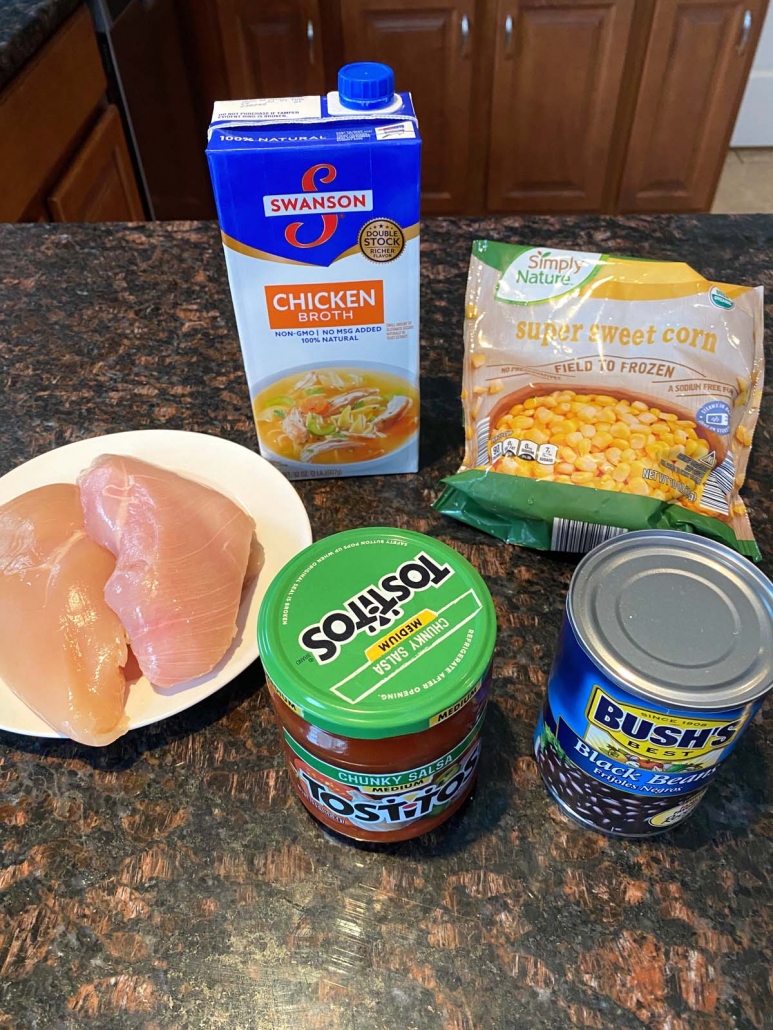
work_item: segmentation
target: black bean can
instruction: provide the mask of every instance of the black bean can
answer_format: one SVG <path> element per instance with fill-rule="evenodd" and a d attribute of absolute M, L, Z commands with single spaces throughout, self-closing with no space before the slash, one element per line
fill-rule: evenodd
<path fill-rule="evenodd" d="M 737 743 L 773 684 L 773 584 L 745 559 L 720 543 L 680 532 L 646 531 L 622 535 L 596 548 L 581 561 L 571 582 L 560 639 L 534 741 L 536 761 L 548 791 L 571 816 L 586 826 L 617 837 L 640 838 L 664 832 L 685 820 L 699 803 L 721 765 Z"/>

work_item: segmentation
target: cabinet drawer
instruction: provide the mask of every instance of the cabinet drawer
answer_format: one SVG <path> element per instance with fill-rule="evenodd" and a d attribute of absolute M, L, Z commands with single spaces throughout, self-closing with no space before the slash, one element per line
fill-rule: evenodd
<path fill-rule="evenodd" d="M 82 6 L 0 95 L 0 166 L 3 170 L 3 189 L 0 195 L 0 221 L 15 221 L 22 217 L 36 196 L 53 180 L 78 136 L 82 133 L 98 105 L 107 86 L 90 17 L 86 9 Z"/>
<path fill-rule="evenodd" d="M 48 201 L 48 207 L 54 221 L 61 222 L 143 221 L 144 215 L 119 113 L 114 106 L 110 105 L 77 154 L 69 169 L 53 190 Z"/>

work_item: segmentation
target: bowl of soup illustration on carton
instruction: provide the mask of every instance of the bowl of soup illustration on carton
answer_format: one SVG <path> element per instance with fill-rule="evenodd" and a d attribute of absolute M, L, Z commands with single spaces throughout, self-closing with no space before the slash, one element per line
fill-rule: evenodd
<path fill-rule="evenodd" d="M 419 396 L 416 384 L 405 378 L 404 370 L 388 365 L 362 362 L 348 365 L 319 363 L 294 369 L 291 373 L 256 384 L 252 390 L 254 418 L 262 453 L 291 479 L 340 474 L 372 474 L 403 470 L 407 461 L 412 461 L 418 448 Z"/>

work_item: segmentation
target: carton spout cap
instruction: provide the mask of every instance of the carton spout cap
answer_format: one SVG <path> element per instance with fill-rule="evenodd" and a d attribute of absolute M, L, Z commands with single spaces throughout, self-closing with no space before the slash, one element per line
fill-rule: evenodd
<path fill-rule="evenodd" d="M 338 71 L 338 90 L 340 103 L 346 107 L 359 110 L 379 108 L 391 104 L 394 97 L 394 75 L 391 68 L 381 63 L 373 62 L 359 62 L 346 65 Z"/>

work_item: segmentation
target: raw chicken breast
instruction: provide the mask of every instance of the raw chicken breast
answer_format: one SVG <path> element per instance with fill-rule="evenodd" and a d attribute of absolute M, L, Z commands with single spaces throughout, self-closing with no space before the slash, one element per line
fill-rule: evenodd
<path fill-rule="evenodd" d="M 130 646 L 144 674 L 155 686 L 168 687 L 205 675 L 221 660 L 235 636 L 237 616 L 254 527 L 251 519 L 240 507 L 220 493 L 184 477 L 135 458 L 107 455 L 99 458 L 78 478 L 86 526 L 91 537 L 116 555 L 116 567 L 105 588 L 105 598 L 127 630 Z"/>
<path fill-rule="evenodd" d="M 0 507 L 0 676 L 23 701 L 57 731 L 87 745 L 107 745 L 126 731 L 124 666 L 127 660 L 126 634 L 117 616 L 107 605 L 103 591 L 116 565 L 113 555 L 93 541 L 86 533 L 77 486 L 59 483 L 33 490 Z"/>

